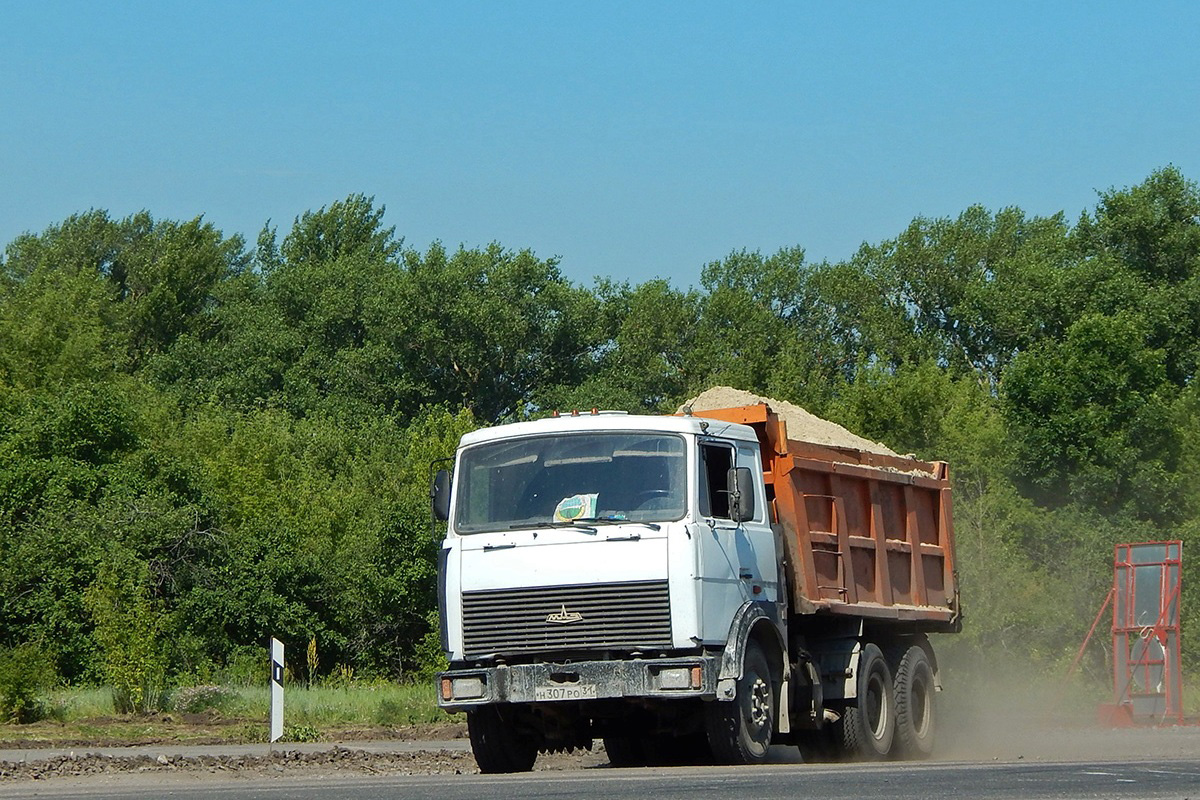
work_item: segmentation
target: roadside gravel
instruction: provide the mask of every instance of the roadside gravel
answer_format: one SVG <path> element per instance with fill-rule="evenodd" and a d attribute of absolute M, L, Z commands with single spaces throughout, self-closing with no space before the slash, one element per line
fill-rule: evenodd
<path fill-rule="evenodd" d="M 0 782 L 129 773 L 242 773 L 252 775 L 286 773 L 294 775 L 343 773 L 409 775 L 456 774 L 479 773 L 469 748 L 435 749 L 436 743 L 421 749 L 387 749 L 387 745 L 400 743 L 371 743 L 370 748 L 321 745 L 319 749 L 280 749 L 260 754 L 211 754 L 185 755 L 171 754 L 169 748 L 155 756 L 142 751 L 135 755 L 87 752 L 57 754 L 41 757 L 38 751 L 29 751 L 22 761 L 0 760 Z M 539 770 L 565 770 L 607 764 L 607 757 L 601 748 L 597 751 L 572 754 L 542 755 L 535 766 Z"/>

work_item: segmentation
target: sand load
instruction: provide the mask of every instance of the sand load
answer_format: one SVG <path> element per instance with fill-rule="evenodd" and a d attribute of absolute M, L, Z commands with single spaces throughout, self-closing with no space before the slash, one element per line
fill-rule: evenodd
<path fill-rule="evenodd" d="M 679 409 L 679 413 L 689 407 L 695 412 L 765 403 L 786 422 L 788 438 L 820 445 L 855 449 L 885 455 L 896 456 L 900 455 L 884 445 L 859 436 L 838 424 L 821 418 L 794 404 L 726 386 L 715 386 L 685 402 Z"/>

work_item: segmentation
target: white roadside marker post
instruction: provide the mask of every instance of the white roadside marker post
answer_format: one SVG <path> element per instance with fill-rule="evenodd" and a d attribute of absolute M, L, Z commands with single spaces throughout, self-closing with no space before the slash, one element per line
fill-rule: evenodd
<path fill-rule="evenodd" d="M 270 740 L 272 744 L 283 736 L 284 689 L 283 685 L 284 669 L 284 644 L 277 639 L 271 638 L 271 674 L 270 678 L 271 700 Z"/>

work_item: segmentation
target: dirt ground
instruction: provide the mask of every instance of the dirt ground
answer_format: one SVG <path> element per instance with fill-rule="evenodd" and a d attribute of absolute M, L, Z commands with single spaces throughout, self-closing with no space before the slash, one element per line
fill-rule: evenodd
<path fill-rule="evenodd" d="M 171 743 L 162 742 L 163 754 L 128 756 L 92 753 L 85 746 L 75 753 L 39 758 L 37 748 L 24 752 L 21 761 L 0 761 L 0 784 L 12 781 L 87 777 L 129 773 L 150 774 L 187 773 L 197 775 L 262 775 L 285 773 L 293 776 L 343 774 L 383 774 L 404 775 L 471 774 L 479 772 L 469 749 L 439 749 L 435 746 L 410 752 L 380 752 L 355 748 L 352 742 L 333 744 L 316 752 L 300 752 L 282 744 L 269 754 L 170 756 Z M 597 741 L 594 750 L 541 755 L 535 767 L 539 771 L 573 770 L 607 765 L 608 760 L 601 743 Z M 466 726 L 421 726 L 399 732 L 388 741 L 445 741 L 447 736 L 461 732 L 450 728 Z"/>
<path fill-rule="evenodd" d="M 201 714 L 157 714 L 138 717 L 97 717 L 68 724 L 46 721 L 24 725 L 0 725 L 0 750 L 139 746 L 163 744 L 188 745 L 219 745 L 243 743 L 249 744 L 265 742 L 268 727 L 263 721 L 223 717 L 215 712 Z M 466 737 L 466 726 L 462 721 L 402 726 L 368 725 L 322 727 L 322 740 L 332 744 L 362 741 L 443 741 Z"/>

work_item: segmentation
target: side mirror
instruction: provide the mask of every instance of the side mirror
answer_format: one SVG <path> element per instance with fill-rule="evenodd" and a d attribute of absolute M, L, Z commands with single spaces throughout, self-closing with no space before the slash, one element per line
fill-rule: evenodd
<path fill-rule="evenodd" d="M 436 519 L 443 521 L 448 520 L 450 512 L 451 488 L 450 473 L 445 469 L 436 471 L 431 487 L 430 492 L 433 513 Z"/>
<path fill-rule="evenodd" d="M 736 522 L 743 522 L 755 518 L 755 488 L 751 470 L 746 467 L 736 467 L 730 469 L 727 474 L 727 486 L 729 497 L 729 508 L 730 518 Z"/>

